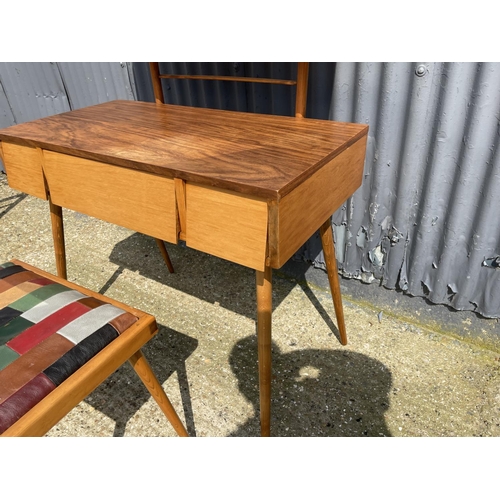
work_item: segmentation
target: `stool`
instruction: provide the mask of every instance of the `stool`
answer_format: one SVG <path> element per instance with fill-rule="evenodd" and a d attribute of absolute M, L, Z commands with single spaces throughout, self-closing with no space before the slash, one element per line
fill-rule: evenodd
<path fill-rule="evenodd" d="M 0 265 L 0 436 L 42 436 L 127 360 L 128 360 L 179 436 L 188 436 L 186 430 L 140 349 L 158 330 L 155 318 L 148 314 L 64 280 L 17 260 Z"/>

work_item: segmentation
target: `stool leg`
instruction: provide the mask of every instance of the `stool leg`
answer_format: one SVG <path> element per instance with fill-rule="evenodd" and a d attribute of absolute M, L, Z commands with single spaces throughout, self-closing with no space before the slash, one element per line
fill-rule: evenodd
<path fill-rule="evenodd" d="M 55 254 L 57 274 L 60 278 L 67 279 L 66 255 L 65 250 L 64 233 L 62 209 L 61 207 L 52 203 L 49 196 L 49 206 L 50 210 L 53 240 Z"/>
<path fill-rule="evenodd" d="M 256 271 L 257 305 L 257 329 L 258 351 L 259 386 L 260 402 L 261 436 L 270 436 L 271 388 L 271 338 L 272 316 L 272 269 L 267 266 L 263 272 Z"/>
<path fill-rule="evenodd" d="M 330 217 L 320 228 L 320 233 L 327 270 L 337 321 L 342 346 L 347 344 L 347 336 L 344 318 L 340 287 L 338 275 L 331 222 Z"/>
<path fill-rule="evenodd" d="M 179 436 L 185 437 L 189 436 L 183 424 L 165 393 L 161 385 L 152 371 L 150 366 L 140 350 L 139 350 L 128 359 L 130 363 L 150 393 L 158 404 L 169 421 Z"/>
<path fill-rule="evenodd" d="M 171 261 L 164 243 L 161 239 L 156 239 L 156 241 L 168 269 L 169 269 L 170 273 L 174 273 L 174 269 Z"/>

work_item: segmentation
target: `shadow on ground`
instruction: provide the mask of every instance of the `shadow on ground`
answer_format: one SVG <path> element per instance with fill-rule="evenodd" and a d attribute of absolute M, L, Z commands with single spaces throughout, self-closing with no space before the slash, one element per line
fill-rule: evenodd
<path fill-rule="evenodd" d="M 383 364 L 369 357 L 351 351 L 307 349 L 284 354 L 273 344 L 272 416 L 271 431 L 273 436 L 295 437 L 360 436 L 391 436 L 383 417 L 389 406 L 389 394 L 392 384 L 392 374 Z M 189 375 L 186 371 L 186 359 L 197 349 L 197 340 L 170 329 L 160 326 L 160 333 L 142 349 L 157 377 L 162 384 L 176 371 L 179 381 L 183 415 L 179 407 L 179 414 L 185 421 L 189 436 L 196 436 L 196 432 L 189 388 Z M 123 436 L 127 423 L 149 398 L 149 394 L 129 365 L 125 364 L 84 400 L 115 422 L 114 437 Z M 238 381 L 238 389 L 254 407 L 254 415 L 229 436 L 260 436 L 257 348 L 256 336 L 250 336 L 235 344 L 229 358 L 231 368 Z M 207 406 L 216 407 L 218 403 L 214 401 L 206 401 Z M 154 421 L 150 425 L 154 436 Z"/>
<path fill-rule="evenodd" d="M 284 353 L 273 343 L 272 348 L 273 364 L 271 424 L 271 435 L 276 436 L 391 436 L 383 416 L 389 407 L 389 394 L 392 384 L 392 377 L 388 368 L 381 363 L 367 356 L 346 350 L 329 350 L 307 349 Z M 230 366 L 238 381 L 239 390 L 252 403 L 256 414 L 238 429 L 232 436 L 256 436 L 260 434 L 256 335 L 244 339 L 236 344 L 230 355 Z"/>
<path fill-rule="evenodd" d="M 283 353 L 273 342 L 272 418 L 271 430 L 272 436 L 390 436 L 384 416 L 389 407 L 389 393 L 393 379 L 388 368 L 370 357 L 347 350 L 305 349 Z M 149 279 L 155 280 L 209 303 L 219 302 L 220 306 L 255 320 L 255 273 L 250 269 L 181 246 L 167 245 L 176 273 L 170 274 L 164 263 L 154 240 L 139 233 L 135 233 L 114 246 L 110 259 L 119 268 L 99 292 L 104 294 L 124 269 L 136 271 Z M 182 399 L 184 416 L 189 435 L 196 436 L 195 419 L 190 400 L 189 375 L 186 371 L 186 360 L 197 348 L 197 340 L 160 325 L 160 333 L 142 349 L 161 384 L 177 371 Z M 129 366 L 125 365 L 92 394 L 86 401 L 116 422 L 115 436 L 123 435 L 128 421 L 147 400 L 150 396 Z M 229 354 L 229 362 L 241 393 L 254 407 L 253 415 L 230 436 L 260 436 L 257 343 L 255 334 L 236 343 Z M 307 285 L 306 280 L 295 277 L 332 332 L 338 337 L 338 331 L 332 320 Z M 297 284 L 293 280 L 279 279 L 279 285 L 273 287 L 273 308 L 277 307 Z M 217 401 L 207 401 L 208 406 L 217 407 Z M 303 265 L 300 271 L 306 273 Z"/>
<path fill-rule="evenodd" d="M 197 340 L 174 330 L 159 325 L 159 333 L 141 349 L 160 383 L 162 384 L 176 371 L 178 377 L 182 402 L 182 415 L 181 408 L 177 409 L 181 418 L 185 421 L 188 432 L 191 436 L 195 436 L 194 419 L 189 388 L 188 375 L 186 369 L 186 360 L 196 349 L 198 344 Z M 107 416 L 115 422 L 114 437 L 123 436 L 127 423 L 151 396 L 129 363 L 125 363 L 85 399 L 87 403 Z"/>
<path fill-rule="evenodd" d="M 253 270 L 181 245 L 166 244 L 175 272 L 171 275 L 163 261 L 154 239 L 139 233 L 135 233 L 116 244 L 110 256 L 110 261 L 120 267 L 100 291 L 103 295 L 124 269 L 135 271 L 148 278 L 165 284 L 173 288 L 209 303 L 218 303 L 222 307 L 256 321 L 255 271 Z M 273 308 L 277 308 L 298 283 L 336 338 L 340 341 L 339 332 L 332 319 L 308 286 L 305 275 L 309 265 L 296 266 L 297 272 L 292 279 L 281 279 L 279 288 L 273 287 Z M 276 277 L 281 275 L 277 272 Z"/>
<path fill-rule="evenodd" d="M 10 211 L 16 207 L 20 202 L 26 198 L 27 194 L 21 193 L 23 194 L 18 194 L 4 198 L 0 199 L 0 219 L 4 216 Z"/>

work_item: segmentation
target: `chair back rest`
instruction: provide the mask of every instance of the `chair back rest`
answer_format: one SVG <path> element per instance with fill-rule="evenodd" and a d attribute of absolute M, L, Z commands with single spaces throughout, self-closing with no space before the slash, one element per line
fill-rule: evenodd
<path fill-rule="evenodd" d="M 157 103 L 164 104 L 165 102 L 161 79 L 180 79 L 203 80 L 234 81 L 234 82 L 261 83 L 296 86 L 295 113 L 295 117 L 304 117 L 306 112 L 309 63 L 305 62 L 301 62 L 297 63 L 297 75 L 296 80 L 289 80 L 255 77 L 222 76 L 216 75 L 198 75 L 176 74 L 161 74 L 158 62 L 150 62 L 149 64 L 155 99 Z"/>

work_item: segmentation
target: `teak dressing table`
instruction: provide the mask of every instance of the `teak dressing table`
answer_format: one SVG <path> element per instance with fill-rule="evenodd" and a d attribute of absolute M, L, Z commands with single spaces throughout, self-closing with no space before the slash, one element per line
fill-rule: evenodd
<path fill-rule="evenodd" d="M 184 240 L 187 246 L 256 270 L 261 435 L 270 435 L 271 367 L 272 268 L 279 269 L 319 228 L 325 256 L 342 345 L 347 342 L 332 234 L 330 215 L 361 185 L 368 129 L 366 125 L 303 118 L 265 115 L 132 101 L 113 101 L 13 126 L 0 130 L 1 151 L 10 187 L 49 201 L 58 275 L 66 279 L 62 206 L 172 243 Z"/>

